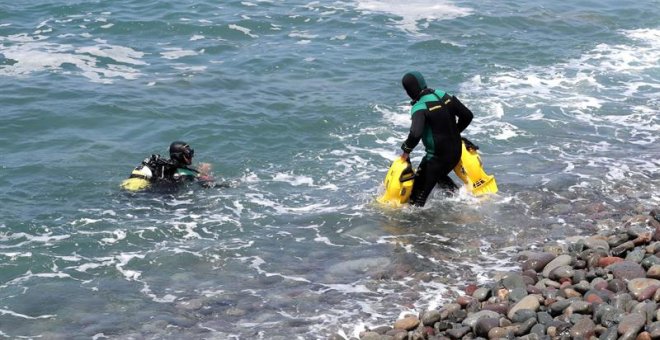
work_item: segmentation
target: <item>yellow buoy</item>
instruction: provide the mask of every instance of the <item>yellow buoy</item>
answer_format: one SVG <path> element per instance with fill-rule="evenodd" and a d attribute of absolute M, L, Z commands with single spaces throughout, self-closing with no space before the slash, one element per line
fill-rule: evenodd
<path fill-rule="evenodd" d="M 410 163 L 404 160 L 399 157 L 392 162 L 392 164 L 387 173 L 384 180 L 385 191 L 382 196 L 376 200 L 380 203 L 395 206 L 399 206 L 408 202 L 412 189 L 415 173 Z"/>
<path fill-rule="evenodd" d="M 468 149 L 464 141 L 462 144 L 462 153 L 461 160 L 454 169 L 454 171 L 459 178 L 464 182 L 468 189 L 473 195 L 478 196 L 490 193 L 496 193 L 498 189 L 494 176 L 489 175 L 484 172 L 482 162 L 478 154 L 476 149 L 472 148 Z"/>
<path fill-rule="evenodd" d="M 498 189 L 494 176 L 486 174 L 483 168 L 482 162 L 477 152 L 476 148 L 467 148 L 463 140 L 461 160 L 454 169 L 455 173 L 465 184 L 469 192 L 476 196 L 479 196 L 490 193 L 496 193 Z M 383 182 L 385 187 L 385 191 L 377 200 L 379 203 L 396 207 L 408 203 L 414 182 L 415 172 L 409 162 L 398 157 L 392 163 L 387 173 Z"/>

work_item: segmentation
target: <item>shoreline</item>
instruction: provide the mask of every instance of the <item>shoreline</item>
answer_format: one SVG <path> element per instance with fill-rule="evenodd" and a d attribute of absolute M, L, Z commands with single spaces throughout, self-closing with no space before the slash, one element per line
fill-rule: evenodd
<path fill-rule="evenodd" d="M 359 340 L 471 339 L 660 339 L 660 229 L 660 206 L 645 214 L 634 215 L 621 222 L 620 227 L 583 236 L 572 236 L 562 240 L 550 241 L 538 247 L 530 246 L 514 255 L 513 259 L 520 267 L 515 271 L 494 273 L 486 284 L 465 284 L 461 296 L 432 310 L 422 311 L 418 315 L 408 314 L 390 324 L 365 330 L 360 333 Z M 332 339 L 345 339 L 339 335 L 335 335 Z"/>

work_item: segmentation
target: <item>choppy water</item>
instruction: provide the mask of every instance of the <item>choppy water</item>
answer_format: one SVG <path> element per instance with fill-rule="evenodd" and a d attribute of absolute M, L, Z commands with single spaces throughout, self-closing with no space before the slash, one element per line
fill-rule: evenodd
<path fill-rule="evenodd" d="M 334 333 L 356 335 L 363 327 L 391 323 L 400 313 L 432 307 L 445 301 L 466 282 L 485 280 L 490 272 L 511 267 L 510 256 L 521 245 L 619 226 L 624 214 L 644 213 L 660 203 L 660 141 L 660 4 L 657 0 L 554 3 L 531 1 L 387 1 L 147 1 L 32 1 L 0 4 L 0 201 L 0 336 L 8 338 L 324 338 Z M 415 68 L 425 74 L 430 85 L 457 95 L 477 116 L 465 134 L 480 146 L 487 171 L 497 177 L 501 195 L 481 202 L 464 193 L 454 198 L 433 197 L 423 210 L 385 211 L 372 204 L 386 170 L 408 130 L 408 102 L 399 84 L 402 73 Z M 126 194 L 117 185 L 146 155 L 165 152 L 170 141 L 183 138 L 195 147 L 197 160 L 212 163 L 216 175 L 234 183 L 232 188 L 206 190 L 191 186 L 172 194 Z"/>

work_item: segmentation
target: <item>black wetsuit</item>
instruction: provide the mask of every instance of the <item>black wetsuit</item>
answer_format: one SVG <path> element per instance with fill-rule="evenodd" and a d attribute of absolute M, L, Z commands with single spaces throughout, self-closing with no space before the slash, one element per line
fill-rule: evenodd
<path fill-rule="evenodd" d="M 419 94 L 419 99 L 414 102 L 411 110 L 412 122 L 408 137 L 401 147 L 404 152 L 409 153 L 416 147 L 421 139 L 426 149 L 426 154 L 418 168 L 411 195 L 410 203 L 417 206 L 423 206 L 436 184 L 444 189 L 454 191 L 457 187 L 448 175 L 460 160 L 462 150 L 460 133 L 468 126 L 473 117 L 472 112 L 459 101 L 455 96 L 451 96 L 439 90 L 424 88 Z"/>

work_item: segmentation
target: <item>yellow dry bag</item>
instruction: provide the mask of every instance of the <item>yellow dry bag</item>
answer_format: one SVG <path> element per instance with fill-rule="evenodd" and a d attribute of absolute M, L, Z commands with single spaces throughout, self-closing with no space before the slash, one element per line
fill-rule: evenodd
<path fill-rule="evenodd" d="M 400 158 L 395 159 L 388 171 L 384 180 L 385 191 L 382 196 L 376 200 L 380 203 L 390 205 L 396 207 L 408 202 L 412 189 L 415 173 L 410 162 L 404 160 Z"/>
<path fill-rule="evenodd" d="M 464 140 L 462 146 L 462 153 L 461 160 L 454 169 L 454 171 L 459 178 L 464 182 L 467 188 L 473 195 L 478 196 L 490 193 L 496 193 L 498 189 L 494 176 L 489 175 L 484 172 L 482 162 L 477 152 L 476 148 L 467 148 Z"/>

